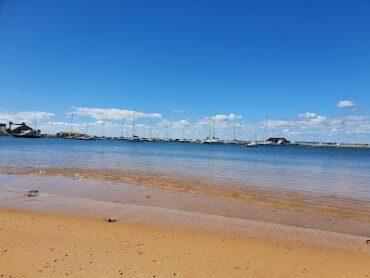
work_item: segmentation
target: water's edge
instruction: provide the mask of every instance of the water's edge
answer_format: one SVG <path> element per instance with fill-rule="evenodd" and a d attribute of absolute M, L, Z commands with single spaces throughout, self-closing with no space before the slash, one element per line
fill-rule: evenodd
<path fill-rule="evenodd" d="M 113 204 L 126 204 L 165 208 L 204 213 L 242 219 L 255 220 L 282 224 L 365 236 L 369 236 L 370 224 L 368 203 L 362 200 L 348 199 L 342 199 L 330 196 L 314 196 L 306 192 L 281 192 L 252 187 L 226 187 L 221 184 L 211 184 L 205 180 L 188 178 L 186 181 L 178 177 L 135 172 L 100 171 L 84 169 L 46 168 L 8 168 L 0 167 L 0 188 L 2 192 L 1 203 L 6 206 L 16 202 L 22 206 L 31 204 L 26 195 L 28 190 L 37 189 L 43 194 L 51 194 L 56 198 L 82 198 L 98 202 L 96 208 L 98 212 L 99 202 L 107 202 Z"/>

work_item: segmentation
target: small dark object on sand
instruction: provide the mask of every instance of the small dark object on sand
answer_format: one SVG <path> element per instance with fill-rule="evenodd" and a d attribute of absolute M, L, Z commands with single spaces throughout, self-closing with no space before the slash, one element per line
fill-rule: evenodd
<path fill-rule="evenodd" d="M 117 221 L 116 219 L 108 218 L 107 221 L 109 223 L 113 223 Z"/>
<path fill-rule="evenodd" d="M 39 192 L 38 190 L 29 190 L 27 196 L 30 197 L 37 197 Z"/>
<path fill-rule="evenodd" d="M 366 243 L 369 244 L 370 244 L 370 239 L 366 240 Z"/>

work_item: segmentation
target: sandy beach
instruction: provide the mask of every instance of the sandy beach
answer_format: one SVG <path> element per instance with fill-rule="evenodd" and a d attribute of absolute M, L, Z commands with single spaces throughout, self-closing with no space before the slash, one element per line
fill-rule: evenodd
<path fill-rule="evenodd" d="M 189 192 L 175 192 L 166 188 L 128 183 L 124 181 L 95 179 L 56 175 L 8 174 L 0 176 L 0 277 L 205 277 L 370 277 L 370 243 L 367 243 L 369 222 L 351 219 L 330 217 L 279 208 L 267 208 L 233 200 L 223 200 Z M 30 189 L 39 191 L 30 195 Z M 115 221 L 108 222 L 109 217 Z"/>
<path fill-rule="evenodd" d="M 0 1 L 0 278 L 52 278 L 57 277 L 118 278 L 370 278 L 370 1 L 168 1 L 7 0 Z"/>
<path fill-rule="evenodd" d="M 274 241 L 254 237 L 238 236 L 231 233 L 203 233 L 199 231 L 194 232 L 130 224 L 123 221 L 109 223 L 101 219 L 94 219 L 53 214 L 7 210 L 1 209 L 0 214 L 0 240 L 1 244 L 0 257 L 0 277 L 178 277 L 370 277 L 370 253 L 347 249 L 312 246 L 301 243 Z"/>

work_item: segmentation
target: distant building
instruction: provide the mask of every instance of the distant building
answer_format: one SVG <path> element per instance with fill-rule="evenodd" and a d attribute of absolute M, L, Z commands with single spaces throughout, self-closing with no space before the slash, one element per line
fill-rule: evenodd
<path fill-rule="evenodd" d="M 78 132 L 66 131 L 62 131 L 60 132 L 59 132 L 55 135 L 58 137 L 64 138 L 67 137 L 75 137 L 75 138 L 85 135 Z"/>
<path fill-rule="evenodd" d="M 0 134 L 3 134 L 7 133 L 6 124 L 4 123 L 0 123 Z"/>
<path fill-rule="evenodd" d="M 287 139 L 279 137 L 272 137 L 267 140 L 267 141 L 272 143 L 275 144 L 290 144 L 290 140 L 289 142 Z"/>
<path fill-rule="evenodd" d="M 15 124 L 12 122 L 10 122 L 9 125 L 9 130 L 8 128 L 7 132 L 12 135 L 16 134 L 20 134 L 24 131 L 28 131 L 33 130 L 32 128 L 28 126 L 23 122 L 20 124 Z M 11 129 L 12 127 L 12 125 L 19 126 L 13 129 Z"/>

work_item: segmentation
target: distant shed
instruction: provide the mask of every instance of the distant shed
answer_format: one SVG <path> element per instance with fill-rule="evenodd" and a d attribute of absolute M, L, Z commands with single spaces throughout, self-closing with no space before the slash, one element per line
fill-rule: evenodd
<path fill-rule="evenodd" d="M 11 134 L 20 134 L 24 131 L 28 131 L 33 130 L 32 128 L 27 125 L 23 122 L 23 123 L 17 125 L 19 126 L 13 129 L 8 129 L 8 133 Z"/>
<path fill-rule="evenodd" d="M 275 144 L 288 144 L 291 142 L 286 139 L 287 138 L 277 137 L 270 137 L 267 141 L 272 143 Z"/>
<path fill-rule="evenodd" d="M 6 124 L 4 123 L 0 123 L 0 134 L 5 134 L 7 132 L 6 128 Z"/>
<path fill-rule="evenodd" d="M 75 138 L 82 136 L 82 134 L 78 132 L 68 131 L 62 131 L 60 132 L 59 132 L 55 135 L 58 137 L 63 137 L 61 138 L 70 137 L 77 137 Z"/>

